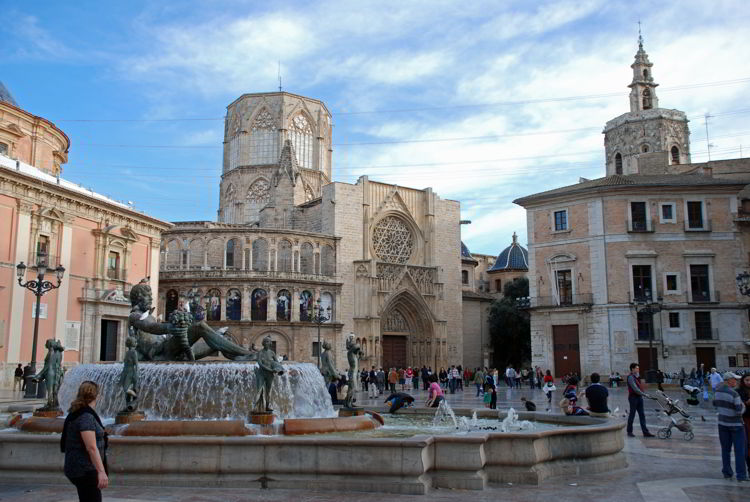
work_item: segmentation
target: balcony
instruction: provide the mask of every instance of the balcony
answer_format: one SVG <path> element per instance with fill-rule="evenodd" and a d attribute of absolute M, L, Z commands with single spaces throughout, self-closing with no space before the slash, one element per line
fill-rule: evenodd
<path fill-rule="evenodd" d="M 693 328 L 692 333 L 692 339 L 694 343 L 719 343 L 719 337 L 718 328 Z"/>
<path fill-rule="evenodd" d="M 628 233 L 650 233 L 654 232 L 653 225 L 647 220 L 632 220 L 628 219 Z"/>
<path fill-rule="evenodd" d="M 535 297 L 529 298 L 529 307 L 533 308 L 538 307 L 559 307 L 580 306 L 593 305 L 593 293 L 583 293 L 585 294 L 564 295 L 558 299 L 557 297 L 549 296 Z"/>
<path fill-rule="evenodd" d="M 745 224 L 750 223 L 750 210 L 743 209 L 739 207 L 737 213 L 733 214 L 733 219 L 736 223 L 740 223 Z"/>
<path fill-rule="evenodd" d="M 121 267 L 119 268 L 107 268 L 106 273 L 106 278 L 110 280 L 114 280 L 125 281 L 127 280 L 127 270 Z"/>
<path fill-rule="evenodd" d="M 710 219 L 694 220 L 686 219 L 684 223 L 684 232 L 710 232 L 712 227 Z"/>
<path fill-rule="evenodd" d="M 651 327 L 650 330 L 648 328 L 634 329 L 634 339 L 637 344 L 648 343 L 652 340 L 654 342 L 661 341 L 661 331 L 655 327 Z M 651 333 L 653 333 L 653 338 L 650 337 Z"/>
<path fill-rule="evenodd" d="M 720 293 L 718 290 L 712 291 L 708 291 L 692 291 L 692 294 L 690 294 L 688 299 L 688 303 L 700 304 L 711 303 L 720 303 Z"/>
<path fill-rule="evenodd" d="M 223 269 L 219 268 L 212 269 L 192 268 L 188 269 L 166 268 L 162 268 L 159 275 L 161 280 L 188 279 L 221 279 L 230 278 L 253 279 L 267 279 L 323 282 L 332 283 L 336 282 L 336 276 L 332 276 L 294 272 L 289 272 L 262 270 L 261 271 L 232 268 Z"/>
<path fill-rule="evenodd" d="M 47 269 L 54 269 L 60 265 L 60 260 L 58 256 L 52 255 L 44 255 L 43 258 L 46 265 Z M 36 251 L 30 251 L 26 263 L 29 269 L 36 269 L 37 264 L 40 259 Z"/>

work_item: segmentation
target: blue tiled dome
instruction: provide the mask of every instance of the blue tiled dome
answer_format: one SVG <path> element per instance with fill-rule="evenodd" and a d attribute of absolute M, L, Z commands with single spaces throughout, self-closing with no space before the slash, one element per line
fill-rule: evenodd
<path fill-rule="evenodd" d="M 493 266 L 487 272 L 498 271 L 508 271 L 513 270 L 528 271 L 528 251 L 519 244 L 517 242 L 517 237 L 514 232 L 512 244 L 503 250 L 498 256 Z"/>
<path fill-rule="evenodd" d="M 11 94 L 1 81 L 0 83 L 0 101 L 3 101 L 15 106 L 18 107 L 17 103 Z"/>
<path fill-rule="evenodd" d="M 461 241 L 461 255 L 462 259 L 473 259 L 469 250 L 465 244 Z"/>

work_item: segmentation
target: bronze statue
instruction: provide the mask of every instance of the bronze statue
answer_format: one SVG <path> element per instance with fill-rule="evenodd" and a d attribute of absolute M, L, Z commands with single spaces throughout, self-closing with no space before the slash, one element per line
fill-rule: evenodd
<path fill-rule="evenodd" d="M 258 354 L 258 366 L 255 370 L 256 380 L 256 388 L 258 392 L 258 396 L 255 407 L 255 411 L 259 413 L 268 413 L 272 412 L 270 405 L 270 393 L 274 378 L 276 374 L 282 375 L 284 371 L 283 366 L 279 363 L 273 350 L 271 350 L 271 339 L 269 335 L 263 338 L 262 344 L 263 348 Z"/>
<path fill-rule="evenodd" d="M 361 347 L 355 342 L 354 333 L 350 333 L 346 341 L 347 357 L 349 365 L 349 368 L 347 376 L 348 380 L 348 389 L 344 404 L 344 408 L 353 408 L 356 400 L 354 394 L 358 387 L 359 374 L 358 369 L 358 362 L 361 355 Z"/>
<path fill-rule="evenodd" d="M 123 370 L 121 374 L 119 383 L 125 395 L 126 405 L 125 412 L 132 412 L 136 410 L 135 400 L 137 399 L 139 388 L 138 361 L 138 353 L 136 349 L 137 341 L 135 337 L 129 336 L 125 343 L 128 349 L 124 357 L 123 366 Z"/>
<path fill-rule="evenodd" d="M 64 349 L 60 341 L 52 339 L 48 339 L 45 343 L 48 352 L 45 358 L 43 367 L 40 372 L 31 379 L 36 382 L 44 381 L 47 395 L 47 404 L 41 409 L 44 411 L 52 411 L 59 410 L 58 393 L 64 374 L 62 362 Z"/>
<path fill-rule="evenodd" d="M 152 292 L 148 282 L 144 279 L 130 290 L 131 309 L 129 324 L 137 340 L 137 349 L 140 361 L 174 361 L 188 357 L 182 332 L 176 333 L 178 327 L 168 322 L 159 322 L 153 317 Z M 257 354 L 240 346 L 214 330 L 204 321 L 191 316 L 192 322 L 187 328 L 187 344 L 193 357 L 197 359 L 215 355 L 220 352 L 224 357 L 234 360 L 256 360 Z"/>
<path fill-rule="evenodd" d="M 322 344 L 323 351 L 321 355 L 321 366 L 320 370 L 327 387 L 333 379 L 338 377 L 337 371 L 333 363 L 333 359 L 331 351 L 331 346 L 329 342 L 325 341 Z"/>

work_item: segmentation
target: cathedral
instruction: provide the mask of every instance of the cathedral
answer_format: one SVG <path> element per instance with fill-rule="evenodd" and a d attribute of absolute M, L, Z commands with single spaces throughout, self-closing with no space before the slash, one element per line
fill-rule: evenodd
<path fill-rule="evenodd" d="M 242 345 L 259 347 L 264 336 L 271 336 L 275 351 L 291 360 L 316 362 L 325 341 L 333 347 L 339 368 L 345 365 L 345 339 L 351 332 L 363 350 L 363 367 L 443 366 L 461 363 L 463 357 L 460 220 L 460 204 L 440 197 L 431 190 L 400 187 L 360 177 L 354 185 L 332 180 L 332 116 L 322 101 L 283 92 L 244 94 L 228 106 L 225 122 L 223 160 L 217 221 L 180 221 L 162 234 L 158 311 L 165 317 L 184 301 L 196 301 L 204 307 L 207 322 L 217 327 L 227 326 L 229 335 Z"/>

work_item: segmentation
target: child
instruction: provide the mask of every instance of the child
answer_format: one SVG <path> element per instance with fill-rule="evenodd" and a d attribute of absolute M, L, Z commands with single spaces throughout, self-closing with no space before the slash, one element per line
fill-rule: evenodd
<path fill-rule="evenodd" d="M 491 409 L 497 409 L 497 396 L 496 387 L 497 386 L 493 385 L 490 388 L 490 393 L 491 397 L 489 407 Z"/>
<path fill-rule="evenodd" d="M 490 408 L 491 403 L 492 399 L 492 395 L 491 391 L 494 387 L 495 386 L 485 385 L 484 393 L 483 397 L 483 401 L 486 408 Z M 495 394 L 495 401 L 496 399 L 496 392 Z"/>

